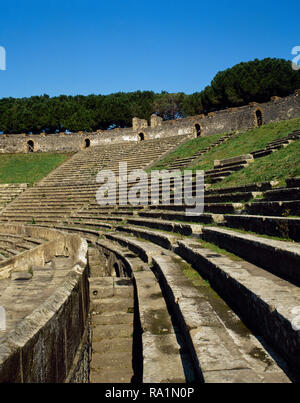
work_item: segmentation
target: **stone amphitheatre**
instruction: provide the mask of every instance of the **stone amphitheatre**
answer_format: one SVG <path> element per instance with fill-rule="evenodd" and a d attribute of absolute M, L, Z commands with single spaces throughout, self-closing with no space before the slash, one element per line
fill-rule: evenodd
<path fill-rule="evenodd" d="M 41 180 L 32 185 L 0 183 L 0 382 L 5 383 L 239 383 L 281 383 L 300 382 L 300 275 L 296 273 L 300 268 L 300 177 L 285 177 L 285 184 L 274 180 L 252 182 L 248 171 L 257 163 L 287 153 L 295 147 L 300 137 L 300 125 L 286 133 L 278 131 L 263 144 L 241 153 L 234 150 L 234 145 L 250 132 L 255 133 L 271 124 L 300 118 L 300 90 L 285 98 L 274 98 L 263 104 L 252 103 L 247 106 L 171 121 L 164 121 L 154 114 L 149 122 L 134 117 L 132 128 L 84 133 L 41 135 L 0 135 L 0 154 L 69 153 L 69 157 Z M 212 168 L 205 170 L 205 202 L 203 214 L 192 217 L 185 214 L 186 205 L 176 205 L 172 200 L 154 205 L 145 200 L 141 206 L 101 206 L 96 202 L 97 173 L 106 168 L 118 174 L 119 162 L 127 162 L 129 170 L 143 169 L 150 173 L 151 168 L 182 169 L 196 166 L 212 152 L 231 144 L 234 152 L 223 159 L 214 159 Z M 177 155 L 176 151 L 190 143 L 205 140 L 207 145 L 191 151 L 188 156 Z M 228 185 L 230 178 L 243 173 L 246 179 L 243 185 Z M 293 164 L 299 167 L 299 153 Z M 161 187 L 156 196 L 161 196 Z"/>

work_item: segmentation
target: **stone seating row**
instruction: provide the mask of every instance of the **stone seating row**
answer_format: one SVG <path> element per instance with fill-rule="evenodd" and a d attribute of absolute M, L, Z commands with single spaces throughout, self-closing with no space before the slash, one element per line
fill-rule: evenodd
<path fill-rule="evenodd" d="M 177 158 L 171 162 L 170 163 L 167 167 L 167 169 L 181 169 L 186 168 L 193 164 L 195 164 L 197 160 L 198 160 L 205 154 L 209 151 L 221 144 L 238 135 L 237 133 L 231 133 L 222 137 L 212 144 L 195 153 L 190 157 L 182 158 Z"/>
<path fill-rule="evenodd" d="M 180 332 L 183 347 L 188 354 L 185 362 L 190 361 L 190 373 L 206 382 L 290 382 L 286 376 L 251 332 L 244 334 L 236 328 L 244 326 L 233 312 L 229 314 L 228 307 L 221 309 L 222 300 L 218 296 L 208 299 L 204 286 L 193 288 L 188 280 L 182 275 L 182 266 L 192 268 L 186 263 L 191 263 L 196 270 L 200 271 L 204 278 L 208 278 L 215 288 L 224 286 L 226 277 L 216 285 L 218 270 L 209 265 L 210 260 L 221 263 L 226 260 L 226 271 L 232 275 L 238 270 L 249 275 L 243 282 L 254 295 L 260 295 L 255 311 L 250 314 L 261 324 L 266 320 L 271 321 L 273 335 L 271 339 L 276 346 L 276 350 L 281 352 L 289 363 L 295 365 L 294 349 L 286 346 L 278 346 L 276 342 L 282 323 L 277 323 L 276 314 L 273 320 L 269 310 L 259 311 L 266 303 L 278 303 L 273 298 L 282 285 L 286 287 L 285 299 L 281 301 L 286 312 L 293 308 L 297 294 L 297 289 L 293 284 L 284 282 L 263 269 L 241 261 L 237 262 L 202 247 L 201 240 L 179 237 L 156 230 L 141 229 L 131 226 L 119 226 L 113 231 L 104 232 L 81 227 L 61 227 L 72 232 L 78 231 L 83 237 L 86 231 L 93 241 L 113 249 L 115 243 L 127 248 L 133 254 L 139 256 L 142 261 L 149 264 L 159 283 L 169 311 Z M 147 372 L 151 357 L 154 357 L 151 367 L 157 368 L 153 379 L 161 379 L 165 371 L 161 371 L 164 362 L 155 359 L 155 348 L 150 352 L 147 347 L 144 357 L 148 358 L 144 364 Z M 147 282 L 147 269 L 140 269 L 137 273 L 133 273 L 133 278 L 137 276 Z M 243 320 L 248 324 L 252 319 L 245 304 L 245 309 L 239 307 L 243 312 Z M 284 328 L 290 332 L 289 327 L 294 315 L 289 313 L 285 318 Z M 241 277 L 236 288 L 231 290 L 230 298 L 234 300 L 239 291 Z M 144 312 L 148 309 L 143 300 L 138 300 L 140 309 Z M 141 323 L 147 337 L 147 321 L 142 317 Z M 270 337 L 261 325 L 259 330 L 263 337 Z M 276 284 L 275 295 L 270 288 L 272 281 Z M 261 288 L 269 291 L 261 295 Z M 291 332 L 294 341 L 297 332 Z M 284 368 L 291 378 L 290 369 Z M 228 313 L 227 322 L 224 316 L 224 312 Z M 228 318 L 236 318 L 233 324 Z M 171 358 L 175 366 L 176 359 Z M 256 359 L 252 352 L 256 351 Z M 109 244 L 102 240 L 108 239 Z M 100 241 L 96 240 L 100 234 Z M 226 301 L 230 300 L 226 294 Z M 237 366 L 237 362 L 244 365 Z M 197 258 L 192 255 L 191 249 Z M 237 370 L 238 367 L 245 370 Z"/>

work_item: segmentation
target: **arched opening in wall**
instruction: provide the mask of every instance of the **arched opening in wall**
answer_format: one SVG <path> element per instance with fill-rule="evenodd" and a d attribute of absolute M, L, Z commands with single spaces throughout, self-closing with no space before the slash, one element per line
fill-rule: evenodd
<path fill-rule="evenodd" d="M 201 128 L 199 124 L 197 124 L 195 125 L 196 135 L 197 137 L 201 137 Z"/>
<path fill-rule="evenodd" d="M 85 139 L 84 147 L 87 148 L 91 147 L 90 146 L 90 141 L 87 137 L 87 139 Z"/>
<path fill-rule="evenodd" d="M 145 137 L 144 133 L 139 133 L 138 137 L 139 135 L 139 140 L 142 141 L 146 140 L 145 139 Z"/>
<path fill-rule="evenodd" d="M 113 267 L 115 271 L 116 277 L 120 277 L 120 272 L 119 265 L 116 263 L 114 263 Z"/>
<path fill-rule="evenodd" d="M 256 119 L 256 121 L 257 127 L 261 127 L 264 124 L 263 119 L 263 115 L 261 110 L 259 108 L 258 111 L 257 109 L 255 113 Z"/>
<path fill-rule="evenodd" d="M 27 152 L 29 153 L 33 153 L 34 151 L 34 142 L 31 140 L 30 139 L 27 143 Z"/>

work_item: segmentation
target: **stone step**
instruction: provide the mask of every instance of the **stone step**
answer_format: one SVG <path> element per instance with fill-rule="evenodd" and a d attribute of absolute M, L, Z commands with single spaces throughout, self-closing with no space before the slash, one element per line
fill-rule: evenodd
<path fill-rule="evenodd" d="M 200 216 L 196 216 L 191 218 L 184 213 L 176 212 L 170 212 L 162 210 L 158 211 L 142 211 L 138 213 L 139 216 L 147 218 L 160 218 L 164 220 L 167 220 L 184 221 L 205 224 L 210 224 L 214 222 L 214 218 L 213 218 L 212 214 L 203 214 Z"/>
<path fill-rule="evenodd" d="M 300 276 L 297 271 L 300 261 L 300 247 L 290 242 L 278 241 L 271 239 L 267 239 L 252 235 L 239 233 L 234 231 L 213 227 L 202 227 L 201 238 L 208 242 L 216 244 L 224 249 L 236 254 L 242 258 L 267 270 L 275 274 L 296 284 L 300 284 Z M 117 226 L 116 230 L 128 233 L 156 244 L 170 250 L 179 239 L 171 235 L 157 231 L 141 229 L 136 227 Z"/>
<path fill-rule="evenodd" d="M 296 200 L 292 201 L 280 201 L 254 202 L 245 204 L 245 212 L 248 214 L 253 215 L 276 216 L 300 216 L 300 200 Z"/>
<path fill-rule="evenodd" d="M 228 214 L 241 213 L 244 209 L 245 207 L 243 203 L 207 203 L 204 205 L 204 209 L 203 213 L 205 214 L 209 213 L 216 214 Z M 168 211 L 178 211 L 185 212 L 188 206 L 182 205 L 184 206 L 179 206 L 167 204 L 162 204 L 158 206 L 149 206 L 150 211 L 151 210 L 155 210 L 155 209 L 159 210 Z"/>
<path fill-rule="evenodd" d="M 237 163 L 238 164 L 243 164 L 253 160 L 253 156 L 250 154 L 243 154 L 245 155 L 241 155 L 234 157 L 230 158 L 221 160 L 215 160 L 214 163 L 214 168 L 219 168 L 223 167 L 230 166 Z"/>
<path fill-rule="evenodd" d="M 143 369 L 143 383 L 183 383 L 197 380 L 190 373 L 186 374 L 182 364 L 189 360 L 187 352 L 183 351 L 180 341 L 180 335 L 177 329 L 174 329 L 165 301 L 158 283 L 153 273 L 149 271 L 134 272 L 134 278 L 136 286 L 142 335 Z"/>
<path fill-rule="evenodd" d="M 92 355 L 90 366 L 90 380 L 92 383 L 97 382 L 104 382 L 108 379 L 112 382 L 130 382 L 133 376 L 132 359 L 132 352 L 133 314 L 133 289 L 131 279 L 109 278 L 101 277 L 90 279 L 90 289 L 91 311 L 90 315 L 91 329 Z M 107 351 L 107 345 L 111 346 L 115 345 L 119 347 L 117 353 L 111 350 Z"/>
<path fill-rule="evenodd" d="M 270 190 L 265 192 L 264 195 L 264 200 L 269 201 L 267 200 L 274 201 L 285 201 L 300 200 L 300 187 L 293 188 L 291 187 L 289 188 L 285 188 Z"/>
<path fill-rule="evenodd" d="M 52 210 L 60 209 L 63 207 L 65 211 L 71 211 L 74 209 L 76 209 L 81 206 L 81 204 L 75 203 L 62 202 L 60 203 L 55 202 L 51 203 L 44 203 L 39 201 L 35 201 L 35 202 L 18 203 L 13 205 L 13 209 L 16 211 L 24 211 L 24 210 L 28 211 L 28 209 L 33 210 L 39 209 L 42 207 L 48 210 L 49 209 L 54 209 Z M 9 210 L 8 208 L 7 211 Z"/>
<path fill-rule="evenodd" d="M 288 280 L 298 285 L 300 284 L 300 274 L 298 268 L 300 264 L 300 246 L 292 242 L 280 241 L 248 234 L 238 232 L 226 229 L 214 227 L 202 227 L 201 239 L 215 244 L 268 271 L 286 280 Z"/>
<path fill-rule="evenodd" d="M 40 196 L 44 195 L 48 196 L 53 197 L 53 194 L 66 196 L 79 195 L 83 193 L 83 192 L 89 194 L 96 191 L 99 186 L 98 184 L 97 186 L 81 187 L 75 189 L 71 186 L 67 187 L 61 187 L 63 188 L 57 187 L 51 189 L 40 187 L 37 189 L 31 190 L 23 194 L 23 198 L 26 195 L 36 195 Z"/>
<path fill-rule="evenodd" d="M 228 172 L 228 171 L 232 172 L 232 173 L 240 170 L 248 166 L 248 164 L 246 163 L 239 163 L 234 165 L 230 165 L 220 168 L 215 168 L 211 170 L 205 171 L 205 175 L 208 176 L 219 173 L 220 174 L 224 172 Z"/>
<path fill-rule="evenodd" d="M 155 272 L 167 297 L 169 309 L 179 321 L 179 326 L 186 330 L 186 337 L 191 339 L 201 369 L 204 382 L 209 383 L 247 383 L 290 382 L 288 378 L 276 364 L 268 353 L 234 313 L 217 296 L 207 295 L 212 292 L 204 286 L 198 286 L 196 290 L 183 276 L 179 264 L 186 266 L 185 261 L 179 262 L 167 256 L 161 255 L 153 258 Z M 262 359 L 257 359 L 259 355 Z"/>
<path fill-rule="evenodd" d="M 186 377 L 183 369 L 182 356 L 187 355 L 182 352 L 177 340 L 179 336 L 173 327 L 163 296 L 157 281 L 150 268 L 146 265 L 134 255 L 128 253 L 124 249 L 104 240 L 97 241 L 97 246 L 113 252 L 119 257 L 123 254 L 124 258 L 130 262 L 134 278 L 133 282 L 135 291 L 135 303 L 134 307 L 135 315 L 135 325 L 133 331 L 133 342 L 132 351 L 135 355 L 135 360 L 143 360 L 143 368 L 142 373 L 135 373 L 135 378 L 145 382 L 157 383 L 166 382 L 186 382 Z M 102 321 L 96 323 L 101 326 L 114 323 L 114 329 L 109 334 L 116 337 L 119 332 L 115 325 L 115 319 L 111 322 L 110 315 L 106 315 L 104 319 L 102 314 Z M 93 286 L 91 289 L 92 294 L 98 290 Z M 100 285 L 102 279 L 96 279 Z M 105 288 L 105 295 L 109 296 L 108 292 Z M 103 328 L 98 331 L 103 334 Z M 120 314 L 116 316 L 119 318 Z"/>
<path fill-rule="evenodd" d="M 217 253 L 212 253 L 211 249 L 206 249 L 191 240 L 179 241 L 177 253 L 194 266 L 197 270 L 229 305 L 242 319 L 246 325 L 267 342 L 276 353 L 283 358 L 293 372 L 297 383 L 299 379 L 299 345 L 300 341 L 299 332 L 299 311 L 300 299 L 299 288 L 255 266 L 243 261 L 237 262 Z"/>
<path fill-rule="evenodd" d="M 32 217 L 32 215 L 28 216 L 25 215 L 16 217 L 4 216 L 0 216 L 0 221 L 14 223 L 14 222 L 18 223 L 22 223 L 31 224 L 37 223 L 41 224 L 42 223 L 56 223 L 61 221 L 62 217 L 58 218 L 51 218 L 46 216 L 42 217 Z"/>
<path fill-rule="evenodd" d="M 238 192 L 236 193 L 231 193 L 233 194 L 228 193 L 224 194 L 220 193 L 216 196 L 212 195 L 205 195 L 205 200 L 204 198 L 205 203 L 216 203 L 237 202 L 246 202 L 248 201 L 262 196 L 264 194 L 261 192 Z"/>
<path fill-rule="evenodd" d="M 107 222 L 105 221 L 120 222 L 125 218 L 117 216 L 109 215 L 90 214 L 86 212 L 82 212 L 84 213 L 78 213 L 70 217 L 69 220 L 74 222 L 75 221 L 82 220 L 87 223 L 92 222 Z"/>
<path fill-rule="evenodd" d="M 27 192 L 38 192 L 36 193 L 43 192 L 47 192 L 58 191 L 56 192 L 71 191 L 69 192 L 75 191 L 88 190 L 99 187 L 98 186 L 98 184 L 94 183 L 85 182 L 81 183 L 77 183 L 75 184 L 71 182 L 67 185 L 62 184 L 52 185 L 42 185 L 38 184 L 30 189 L 29 188 Z"/>
<path fill-rule="evenodd" d="M 261 149 L 263 150 L 259 150 L 251 153 L 253 155 L 254 159 L 262 158 L 263 157 L 267 156 L 271 154 L 276 150 L 272 149 Z"/>
<path fill-rule="evenodd" d="M 78 194 L 69 194 L 65 192 L 60 193 L 62 194 L 57 194 L 54 192 L 48 195 L 43 195 L 42 193 L 38 194 L 24 194 L 21 199 L 18 199 L 18 201 L 25 200 L 23 201 L 40 200 L 47 200 L 45 201 L 51 200 L 55 201 L 56 200 L 68 200 L 66 199 L 75 200 L 87 200 L 93 197 L 95 197 L 96 191 L 93 191 L 89 192 L 78 192 Z"/>
<path fill-rule="evenodd" d="M 136 237 L 145 239 L 146 240 L 170 250 L 172 249 L 172 245 L 177 242 L 178 238 L 170 234 L 157 231 L 147 230 L 132 226 L 129 227 L 121 225 L 121 226 L 117 225 L 119 226 L 116 226 L 116 231 L 123 232 L 131 234 Z"/>
<path fill-rule="evenodd" d="M 129 218 L 126 220 L 128 225 L 140 226 L 144 226 L 148 228 L 158 229 L 161 230 L 176 233 L 187 236 L 197 234 L 201 232 L 201 225 L 192 224 L 176 223 L 172 221 L 162 220 L 154 220 L 153 218 L 149 219 L 143 218 Z"/>
<path fill-rule="evenodd" d="M 11 253 L 7 248 L 0 246 L 0 253 L 2 257 L 1 259 L 2 261 L 14 256 L 15 256 L 15 253 Z M 19 255 L 19 252 L 18 253 Z"/>
<path fill-rule="evenodd" d="M 37 208 L 28 208 L 24 207 L 23 209 L 11 209 L 11 212 L 8 208 L 4 214 L 7 216 L 16 216 L 21 215 L 25 213 L 28 215 L 30 214 L 35 215 L 35 214 L 40 215 L 45 215 L 62 214 L 66 214 L 70 213 L 73 209 L 61 208 L 54 208 L 50 206 L 46 208 L 45 206 L 41 206 Z"/>
<path fill-rule="evenodd" d="M 207 184 L 213 184 L 218 183 L 222 181 L 227 177 L 225 176 L 217 176 L 214 178 L 208 179 Z"/>
<path fill-rule="evenodd" d="M 98 220 L 100 221 L 93 219 L 95 220 L 84 220 L 86 219 L 78 220 L 68 219 L 68 222 L 65 223 L 70 226 L 77 225 L 83 226 L 91 228 L 100 229 L 112 229 L 114 228 L 113 224 L 103 223 L 105 222 Z M 114 223 L 117 224 L 117 222 Z"/>
<path fill-rule="evenodd" d="M 2 213 L 2 217 L 8 217 L 12 218 L 23 217 L 27 217 L 32 218 L 32 217 L 36 218 L 40 217 L 46 217 L 44 218 L 59 216 L 59 217 L 63 217 L 66 215 L 68 215 L 66 211 L 62 212 L 54 212 L 56 211 L 50 209 L 48 212 L 32 212 L 27 213 L 26 209 L 22 212 L 16 213 L 7 211 L 7 212 Z"/>
<path fill-rule="evenodd" d="M 296 177 L 292 178 L 286 179 L 286 183 L 288 188 L 300 188 L 300 177 Z"/>
<path fill-rule="evenodd" d="M 144 209 L 141 207 L 137 210 L 128 210 L 127 211 L 128 207 L 122 209 L 119 205 L 118 209 L 114 206 L 106 206 L 108 207 L 102 206 L 98 206 L 98 208 L 91 208 L 89 207 L 81 209 L 80 211 L 75 214 L 86 215 L 90 217 L 92 216 L 96 218 L 98 216 L 102 216 L 103 214 L 107 214 L 107 216 L 111 216 L 115 214 L 119 216 L 131 216 L 138 211 Z"/>
<path fill-rule="evenodd" d="M 261 216 L 249 215 L 234 215 L 224 215 L 225 225 L 229 227 L 241 229 L 258 233 L 264 235 L 274 236 L 282 238 L 288 238 L 296 242 L 300 242 L 300 218 L 274 217 Z"/>
<path fill-rule="evenodd" d="M 220 300 L 213 296 L 206 286 L 193 287 L 189 281 L 182 275 L 182 267 L 186 267 L 186 264 L 168 252 L 167 255 L 156 246 L 154 248 L 147 242 L 142 242 L 130 237 L 123 237 L 117 234 L 113 235 L 109 234 L 107 238 L 119 242 L 123 245 L 127 244 L 130 250 L 140 251 L 142 257 L 147 256 L 147 260 L 152 262 L 154 271 L 165 296 L 169 311 L 182 334 L 184 343 L 194 358 L 194 367 L 200 368 L 200 374 L 205 382 L 211 383 L 236 382 L 289 382 L 289 380 L 258 341 L 249 332 L 240 321 L 238 317 Z"/>
<path fill-rule="evenodd" d="M 273 187 L 277 182 L 264 182 L 262 183 L 256 183 L 243 186 L 215 189 L 208 189 L 205 191 L 205 195 L 223 194 L 232 193 L 256 192 L 260 192 L 268 190 L 271 190 Z"/>
<path fill-rule="evenodd" d="M 215 172 L 215 171 L 211 173 L 207 174 L 205 171 L 205 178 L 209 178 L 210 180 L 215 179 L 225 178 L 226 177 L 231 175 L 232 173 L 232 171 L 228 170 L 224 170 L 226 171 L 218 172 L 219 171 Z"/>

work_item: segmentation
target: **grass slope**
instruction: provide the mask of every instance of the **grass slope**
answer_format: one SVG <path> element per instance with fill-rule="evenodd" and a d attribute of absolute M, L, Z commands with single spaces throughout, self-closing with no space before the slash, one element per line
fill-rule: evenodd
<path fill-rule="evenodd" d="M 10 154 L 0 155 L 0 183 L 27 183 L 32 184 L 40 180 L 68 158 L 68 155 L 60 154 L 37 153 L 35 154 Z"/>
<path fill-rule="evenodd" d="M 245 185 L 257 182 L 261 182 L 273 180 L 278 180 L 282 187 L 286 178 L 300 175 L 300 141 L 298 141 L 270 155 L 256 160 L 243 170 L 234 173 L 219 183 L 213 185 L 212 188 L 219 188 Z M 194 170 L 208 170 L 213 169 L 214 160 L 220 160 L 229 158 L 248 153 L 263 148 L 269 143 L 275 140 L 286 136 L 294 130 L 300 129 L 300 118 L 270 124 L 244 132 L 238 136 L 223 143 L 204 154 L 196 164 L 191 168 Z M 182 145 L 176 150 L 158 163 L 153 169 L 163 169 L 167 168 L 169 162 L 177 157 L 187 157 L 191 156 L 197 151 L 206 147 L 214 142 L 225 134 L 220 134 L 191 140 Z"/>
<path fill-rule="evenodd" d="M 268 143 L 280 138 L 287 136 L 292 131 L 300 128 L 300 118 L 294 119 L 277 123 L 272 123 L 246 132 L 220 145 L 216 148 L 210 151 L 204 155 L 193 169 L 208 170 L 213 169 L 214 160 L 221 160 L 245 154 L 265 147 Z"/>
<path fill-rule="evenodd" d="M 247 167 L 240 171 L 234 173 L 227 177 L 221 182 L 213 185 L 212 188 L 220 188 L 246 185 L 251 183 L 275 180 L 279 180 L 279 186 L 285 186 L 285 179 L 296 176 L 300 176 L 300 140 L 299 140 L 282 149 L 267 156 L 256 160 Z"/>
<path fill-rule="evenodd" d="M 174 151 L 169 154 L 155 165 L 151 170 L 159 169 L 163 169 L 169 165 L 172 162 L 178 158 L 182 158 L 189 157 L 193 156 L 196 152 L 200 151 L 209 146 L 225 135 L 224 133 L 222 134 L 216 134 L 211 136 L 205 137 L 201 137 L 187 141 Z"/>
<path fill-rule="evenodd" d="M 264 148 L 270 142 L 286 136 L 291 132 L 300 128 L 300 118 L 288 120 L 277 123 L 272 123 L 243 133 L 239 136 L 220 145 L 203 156 L 197 165 L 194 166 L 193 169 L 201 169 L 206 171 L 214 168 L 214 160 L 220 160 L 238 156 L 239 155 L 244 154 Z"/>

